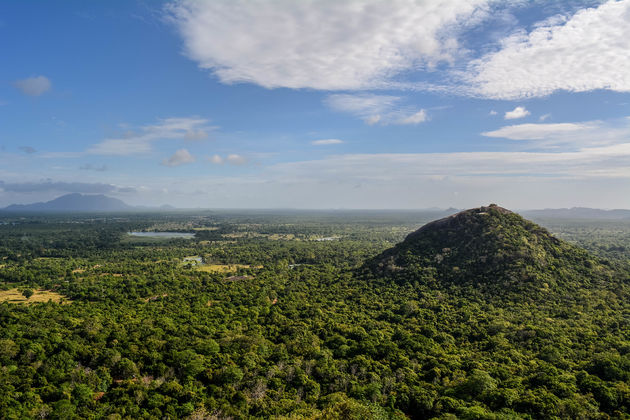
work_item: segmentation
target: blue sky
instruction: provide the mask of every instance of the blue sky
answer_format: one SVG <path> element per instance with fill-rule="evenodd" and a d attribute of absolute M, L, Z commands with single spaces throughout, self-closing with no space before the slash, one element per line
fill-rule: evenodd
<path fill-rule="evenodd" d="M 104 193 L 134 204 L 216 208 L 385 208 L 468 207 L 495 202 L 515 209 L 582 206 L 630 209 L 630 1 L 577 1 L 405 0 L 341 1 L 185 0 L 181 1 L 64 1 L 1 2 L 0 10 L 0 206 L 48 200 L 69 192 Z"/>

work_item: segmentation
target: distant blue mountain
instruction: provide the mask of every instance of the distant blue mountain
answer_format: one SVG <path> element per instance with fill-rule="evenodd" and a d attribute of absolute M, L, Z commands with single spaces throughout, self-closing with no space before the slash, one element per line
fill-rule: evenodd
<path fill-rule="evenodd" d="M 50 201 L 30 204 L 13 204 L 1 210 L 5 212 L 106 212 L 113 212 L 134 210 L 133 206 L 128 205 L 119 199 L 108 197 L 104 195 L 86 195 L 77 193 L 73 193 L 62 196 Z"/>

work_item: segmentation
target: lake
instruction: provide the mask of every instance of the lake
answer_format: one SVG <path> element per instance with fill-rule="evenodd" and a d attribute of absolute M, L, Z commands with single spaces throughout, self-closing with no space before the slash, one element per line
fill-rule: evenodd
<path fill-rule="evenodd" d="M 140 237 L 155 238 L 162 238 L 166 239 L 175 238 L 192 239 L 195 235 L 194 233 L 182 232 L 129 232 L 128 234 L 132 236 Z"/>

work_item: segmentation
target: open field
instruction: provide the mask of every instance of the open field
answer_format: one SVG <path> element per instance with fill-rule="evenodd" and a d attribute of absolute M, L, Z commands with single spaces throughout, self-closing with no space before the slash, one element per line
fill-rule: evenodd
<path fill-rule="evenodd" d="M 50 300 L 58 303 L 64 300 L 64 303 L 71 303 L 64 296 L 55 292 L 47 290 L 36 290 L 32 296 L 27 300 L 18 289 L 14 288 L 15 289 L 4 290 L 0 291 L 0 302 L 19 303 L 26 303 L 28 304 L 46 302 Z"/>
<path fill-rule="evenodd" d="M 240 269 L 254 268 L 259 269 L 263 266 L 255 266 L 239 264 L 206 264 L 195 267 L 199 271 L 217 273 L 232 273 L 237 271 Z"/>

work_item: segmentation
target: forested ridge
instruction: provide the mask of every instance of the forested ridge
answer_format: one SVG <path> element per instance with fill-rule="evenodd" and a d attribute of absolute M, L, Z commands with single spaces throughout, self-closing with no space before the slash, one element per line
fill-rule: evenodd
<path fill-rule="evenodd" d="M 630 273 L 623 235 L 602 233 L 597 243 L 570 224 L 563 227 L 573 246 L 513 213 L 492 206 L 463 214 L 456 224 L 428 226 L 406 236 L 439 214 L 392 213 L 328 214 L 197 214 L 90 216 L 7 216 L 0 230 L 0 291 L 46 291 L 62 301 L 34 302 L 35 294 L 22 302 L 0 302 L 0 418 L 174 418 L 302 418 L 411 419 L 630 418 Z M 131 230 L 195 232 L 193 240 L 136 238 L 126 234 Z M 589 245 L 598 251 L 596 257 L 576 245 Z M 201 264 L 185 262 L 191 256 L 201 259 Z"/>

